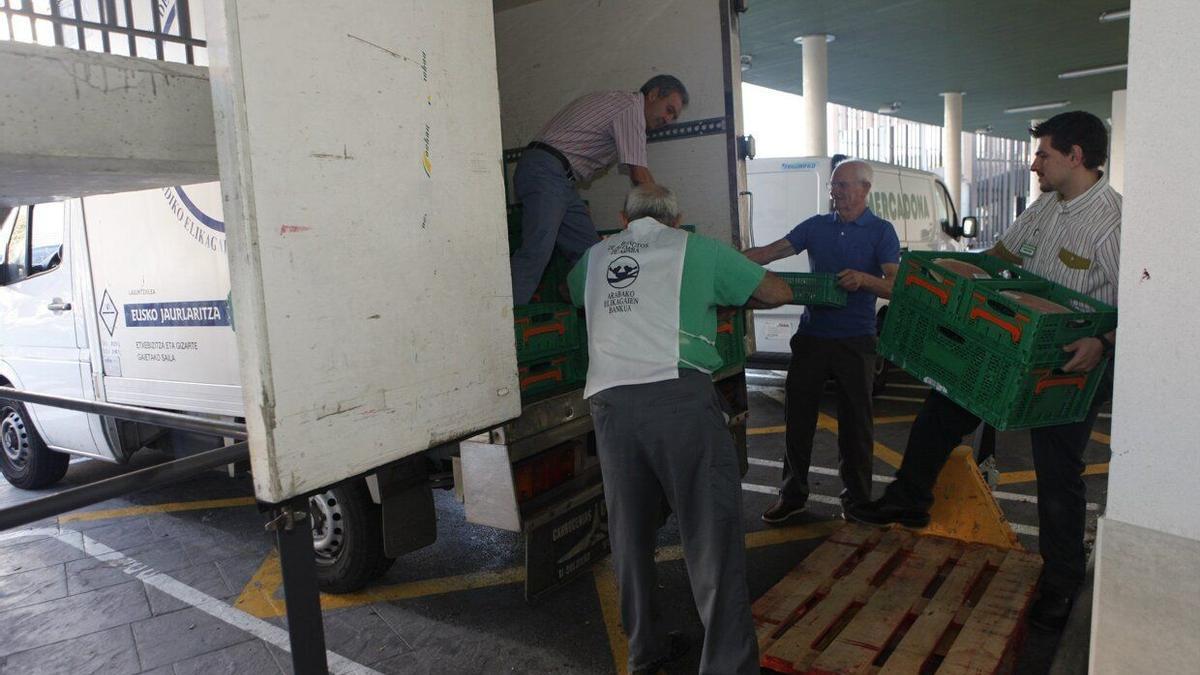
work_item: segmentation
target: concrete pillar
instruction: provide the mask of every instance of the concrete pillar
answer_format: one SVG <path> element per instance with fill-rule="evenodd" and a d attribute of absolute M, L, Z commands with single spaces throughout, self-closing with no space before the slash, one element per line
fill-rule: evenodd
<path fill-rule="evenodd" d="M 1042 193 L 1037 175 L 1030 170 L 1029 179 L 1029 193 L 1027 205 L 1032 204 Z M 1029 166 L 1031 167 L 1038 140 L 1031 138 L 1030 143 L 1030 153 L 1028 158 Z M 1028 121 L 1030 130 L 1044 120 L 1037 119 L 1032 119 Z"/>
<path fill-rule="evenodd" d="M 945 181 L 955 208 L 961 208 L 962 158 L 962 92 L 945 92 L 941 94 L 944 100 L 943 148 L 942 152 Z"/>
<path fill-rule="evenodd" d="M 802 36 L 802 54 L 804 114 L 802 129 L 803 154 L 807 156 L 824 156 L 828 155 L 827 134 L 827 105 L 828 101 L 827 82 L 828 73 L 827 64 L 827 37 L 824 33 Z"/>
<path fill-rule="evenodd" d="M 1190 121 L 1200 105 L 1200 89 L 1179 86 L 1180 73 L 1200 73 L 1200 52 L 1194 44 L 1200 29 L 1200 4 L 1192 0 L 1160 0 L 1134 3 L 1135 20 L 1130 23 L 1125 168 L 1120 266 L 1118 347 L 1112 420 L 1112 454 L 1106 506 L 1097 534 L 1090 673 L 1194 673 L 1200 653 L 1200 519 L 1200 493 L 1195 489 L 1200 457 L 1196 450 L 1196 383 L 1200 377 L 1200 359 L 1195 358 L 1190 338 L 1200 332 L 1200 314 L 1178 303 L 1195 293 L 1195 272 L 1200 253 L 1200 216 L 1193 205 L 1195 157 L 1200 154 L 1200 138 Z"/>
<path fill-rule="evenodd" d="M 1108 176 L 1110 184 L 1117 192 L 1124 193 L 1124 181 L 1126 109 L 1126 90 L 1118 90 L 1113 92 L 1112 97 L 1110 148 L 1108 167 Z"/>

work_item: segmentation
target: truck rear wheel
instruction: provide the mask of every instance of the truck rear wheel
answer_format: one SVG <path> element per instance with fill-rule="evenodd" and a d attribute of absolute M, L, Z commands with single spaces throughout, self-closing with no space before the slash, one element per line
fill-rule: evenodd
<path fill-rule="evenodd" d="M 39 489 L 56 483 L 65 475 L 69 464 L 69 455 L 48 449 L 34 427 L 23 402 L 0 398 L 0 470 L 8 481 L 16 487 L 24 489 Z"/>
<path fill-rule="evenodd" d="M 313 521 L 313 535 L 318 581 L 321 591 L 332 593 L 347 593 L 355 591 L 387 572 L 395 560 L 387 557 L 383 548 L 381 507 L 373 502 L 365 482 L 361 480 L 351 480 L 310 498 L 310 510 Z"/>

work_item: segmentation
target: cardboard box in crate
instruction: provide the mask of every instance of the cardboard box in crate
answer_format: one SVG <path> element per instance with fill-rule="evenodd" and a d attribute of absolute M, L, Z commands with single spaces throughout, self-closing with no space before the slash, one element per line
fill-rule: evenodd
<path fill-rule="evenodd" d="M 838 285 L 836 275 L 825 273 L 799 273 L 779 272 L 775 273 L 786 282 L 792 288 L 793 298 L 789 304 L 841 308 L 845 308 L 847 301 L 847 292 Z"/>
<path fill-rule="evenodd" d="M 900 263 L 897 278 L 893 286 L 892 304 L 902 303 L 922 306 L 930 310 L 951 312 L 956 310 L 962 299 L 977 280 L 1024 281 L 1045 281 L 1041 277 L 993 256 L 975 253 L 924 251 L 910 251 L 905 253 Z M 947 260 L 968 263 L 980 268 L 986 273 L 986 277 L 969 276 L 954 268 L 938 262 Z"/>

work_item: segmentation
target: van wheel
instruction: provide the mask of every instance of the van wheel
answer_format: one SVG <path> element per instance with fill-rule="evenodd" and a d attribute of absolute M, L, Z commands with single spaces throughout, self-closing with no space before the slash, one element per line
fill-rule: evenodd
<path fill-rule="evenodd" d="M 313 521 L 312 530 L 319 588 L 328 593 L 347 593 L 355 591 L 387 572 L 395 559 L 387 557 L 383 548 L 381 507 L 373 502 L 365 482 L 361 480 L 351 480 L 310 498 L 310 511 Z"/>
<path fill-rule="evenodd" d="M 48 449 L 31 422 L 23 402 L 0 398 L 0 470 L 8 481 L 16 487 L 24 489 L 37 489 L 49 486 L 59 481 L 65 474 L 69 465 L 69 455 Z"/>

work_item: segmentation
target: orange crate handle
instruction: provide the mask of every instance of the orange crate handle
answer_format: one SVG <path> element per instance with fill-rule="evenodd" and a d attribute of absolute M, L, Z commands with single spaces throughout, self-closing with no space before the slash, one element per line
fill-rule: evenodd
<path fill-rule="evenodd" d="M 948 304 L 949 293 L 945 290 L 936 286 L 932 283 L 915 275 L 910 274 L 906 279 L 906 285 L 917 285 L 923 288 L 938 297 L 942 305 Z"/>
<path fill-rule="evenodd" d="M 1076 376 L 1055 376 L 1049 377 L 1039 380 L 1035 387 L 1035 395 L 1040 394 L 1046 389 L 1057 386 L 1064 386 L 1075 385 L 1081 392 L 1085 389 L 1087 380 L 1086 376 L 1078 375 Z"/>
<path fill-rule="evenodd" d="M 1022 331 L 1021 327 L 1011 322 L 1005 321 L 994 315 L 978 307 L 974 307 L 969 314 L 969 318 L 973 320 L 980 318 L 992 323 L 1009 332 L 1013 343 L 1020 342 Z"/>
<path fill-rule="evenodd" d="M 734 331 L 734 326 L 732 321 L 720 324 L 719 324 L 716 332 L 719 334 L 726 333 L 732 334 Z"/>
<path fill-rule="evenodd" d="M 546 324 L 530 328 L 523 329 L 523 340 L 527 341 L 532 337 L 543 334 L 552 333 L 556 333 L 563 336 L 566 332 L 566 325 L 560 321 L 552 324 Z"/>
<path fill-rule="evenodd" d="M 525 377 L 520 380 L 520 387 L 524 389 L 532 385 L 545 381 L 557 381 L 561 382 L 563 379 L 563 374 L 561 369 L 554 369 L 541 373 Z"/>

